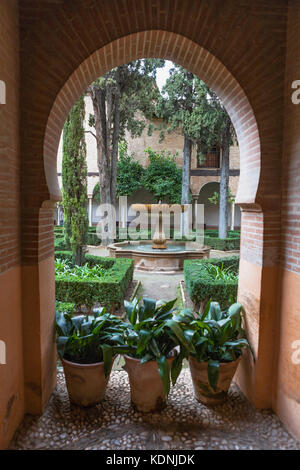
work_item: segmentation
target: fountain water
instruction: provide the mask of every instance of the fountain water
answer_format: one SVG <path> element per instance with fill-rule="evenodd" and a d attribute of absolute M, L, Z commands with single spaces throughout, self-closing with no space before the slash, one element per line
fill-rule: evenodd
<path fill-rule="evenodd" d="M 156 216 L 155 221 L 156 221 L 154 234 L 152 240 L 127 241 L 114 243 L 108 246 L 110 252 L 110 256 L 120 258 L 118 257 L 133 258 L 135 266 L 139 270 L 168 272 L 173 271 L 179 271 L 183 269 L 183 263 L 185 259 L 194 259 L 209 258 L 210 248 L 196 242 L 192 242 L 167 240 L 164 230 L 163 221 L 163 213 L 170 212 L 171 205 L 158 203 L 160 204 L 133 204 L 132 209 L 139 213 L 146 212 L 148 216 L 153 212 Z M 184 213 L 185 206 L 176 206 L 181 208 L 181 213 Z"/>

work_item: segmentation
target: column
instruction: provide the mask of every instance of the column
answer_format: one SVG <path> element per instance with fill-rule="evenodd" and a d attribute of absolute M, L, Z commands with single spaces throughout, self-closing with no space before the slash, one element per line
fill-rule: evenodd
<path fill-rule="evenodd" d="M 88 196 L 88 212 L 89 222 L 89 226 L 92 226 L 92 196 Z"/>

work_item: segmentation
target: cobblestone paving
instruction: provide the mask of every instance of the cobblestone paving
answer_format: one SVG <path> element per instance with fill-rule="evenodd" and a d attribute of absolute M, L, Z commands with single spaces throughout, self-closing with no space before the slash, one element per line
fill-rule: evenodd
<path fill-rule="evenodd" d="M 130 394 L 127 374 L 121 370 L 114 370 L 110 379 L 105 399 L 100 406 L 84 409 L 69 404 L 63 373 L 59 371 L 57 387 L 42 417 L 26 417 L 22 425 L 17 432 L 11 445 L 11 449 L 107 449 L 112 450 L 149 449 L 153 450 L 170 449 L 300 449 L 300 444 L 295 441 L 271 411 L 255 411 L 241 393 L 236 385 L 232 384 L 228 399 L 224 404 L 209 408 L 198 403 L 194 398 L 189 370 L 184 369 L 170 395 L 168 405 L 161 413 L 143 414 L 134 411 L 130 404 Z"/>

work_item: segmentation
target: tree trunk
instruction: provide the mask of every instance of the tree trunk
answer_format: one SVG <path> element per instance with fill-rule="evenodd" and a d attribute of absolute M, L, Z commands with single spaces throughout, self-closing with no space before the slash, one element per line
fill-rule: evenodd
<path fill-rule="evenodd" d="M 187 204 L 189 203 L 190 183 L 190 178 L 191 158 L 192 146 L 192 142 L 185 134 L 184 136 L 184 147 L 183 154 L 182 177 L 182 189 L 181 204 Z"/>
<path fill-rule="evenodd" d="M 99 173 L 100 201 L 101 204 L 112 204 L 111 191 L 111 176 L 110 153 L 110 149 L 108 148 L 109 140 L 109 129 L 107 128 L 106 107 L 105 91 L 96 86 L 91 86 L 90 93 L 92 99 L 93 105 L 95 123 L 95 127 L 97 143 L 97 162 Z M 107 245 L 113 241 L 108 238 L 102 240 L 102 245 Z"/>
<path fill-rule="evenodd" d="M 118 152 L 118 148 L 120 133 L 120 98 L 121 92 L 120 94 L 119 73 L 119 67 L 116 73 L 116 89 L 114 99 L 114 108 L 113 125 L 112 140 L 111 144 L 112 148 L 111 157 L 111 201 L 116 210 L 117 202 L 116 190 L 117 184 L 117 170 Z"/>
<path fill-rule="evenodd" d="M 76 249 L 75 257 L 74 261 L 75 265 L 82 266 L 83 262 L 83 247 L 81 246 Z"/>
<path fill-rule="evenodd" d="M 228 234 L 228 203 L 229 181 L 229 158 L 230 148 L 231 134 L 230 129 L 231 123 L 228 117 L 228 121 L 224 130 L 221 147 L 222 153 L 222 158 L 220 180 L 220 187 L 219 210 L 219 238 L 223 239 L 227 238 Z"/>
<path fill-rule="evenodd" d="M 182 187 L 181 204 L 189 204 L 190 186 L 190 173 L 191 163 L 192 141 L 184 134 L 184 147 L 183 154 L 182 177 Z M 185 216 L 184 212 L 181 212 L 181 236 L 187 235 L 187 228 L 185 225 Z"/>

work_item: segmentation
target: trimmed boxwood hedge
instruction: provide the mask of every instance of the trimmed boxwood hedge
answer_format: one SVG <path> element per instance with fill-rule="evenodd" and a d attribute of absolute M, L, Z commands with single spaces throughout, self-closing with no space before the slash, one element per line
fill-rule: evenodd
<path fill-rule="evenodd" d="M 238 285 L 238 280 L 235 281 L 231 280 L 212 280 L 205 269 L 203 269 L 203 265 L 209 263 L 214 264 L 220 267 L 223 265 L 224 269 L 230 267 L 234 273 L 238 274 L 239 264 L 239 256 L 230 256 L 230 257 L 195 260 L 184 260 L 184 278 L 187 290 L 192 301 L 197 305 L 204 301 L 211 299 L 220 303 L 221 307 L 225 308 L 232 303 L 236 301 Z"/>
<path fill-rule="evenodd" d="M 73 302 L 77 305 L 85 305 L 90 307 L 97 302 L 102 306 L 106 307 L 112 314 L 114 309 L 120 307 L 123 303 L 127 289 L 133 277 L 133 273 L 134 265 L 132 260 L 124 258 L 119 259 L 104 257 L 100 257 L 86 254 L 85 257 L 86 262 L 88 262 L 90 266 L 99 265 L 108 270 L 103 278 L 92 281 L 73 279 L 60 280 L 56 279 L 56 300 L 66 302 Z M 72 261 L 72 253 L 68 251 L 55 252 L 55 256 L 65 260 Z"/>
<path fill-rule="evenodd" d="M 210 246 L 212 249 L 224 251 L 235 250 L 240 250 L 240 231 L 228 231 L 228 238 L 224 239 L 218 238 L 218 230 L 205 230 L 204 237 L 204 244 Z"/>

